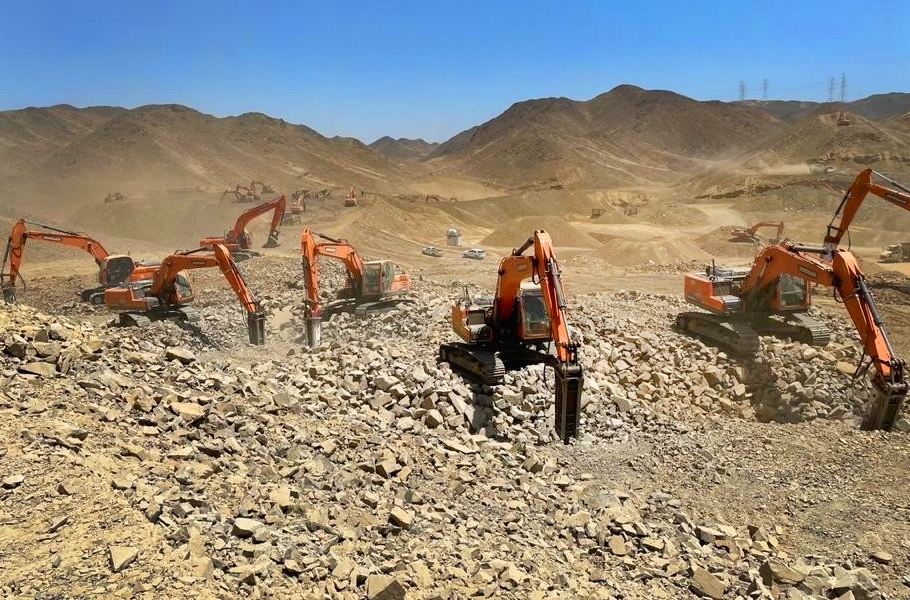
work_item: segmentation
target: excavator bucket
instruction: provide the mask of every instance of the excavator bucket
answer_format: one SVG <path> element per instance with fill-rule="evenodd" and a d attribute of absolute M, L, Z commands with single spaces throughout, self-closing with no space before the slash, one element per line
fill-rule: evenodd
<path fill-rule="evenodd" d="M 3 297 L 5 304 L 13 304 L 17 303 L 16 291 L 13 285 L 4 283 L 2 287 Z"/>
<path fill-rule="evenodd" d="M 321 338 L 321 317 L 315 316 L 310 316 L 305 318 L 305 329 L 307 344 L 308 347 L 313 348 L 319 345 Z"/>
<path fill-rule="evenodd" d="M 576 436 L 580 420 L 581 406 L 581 399 L 583 387 L 583 375 L 581 369 L 577 367 L 565 369 L 559 367 L 555 367 L 555 389 L 556 393 L 555 410 L 555 430 L 564 443 L 568 444 L 570 439 Z"/>
<path fill-rule="evenodd" d="M 267 240 L 263 246 L 265 248 L 273 248 L 279 246 L 278 235 L 276 232 L 270 232 Z"/>
<path fill-rule="evenodd" d="M 249 338 L 249 342 L 254 345 L 264 345 L 266 337 L 265 328 L 265 316 L 263 311 L 255 311 L 247 314 L 247 318 Z"/>

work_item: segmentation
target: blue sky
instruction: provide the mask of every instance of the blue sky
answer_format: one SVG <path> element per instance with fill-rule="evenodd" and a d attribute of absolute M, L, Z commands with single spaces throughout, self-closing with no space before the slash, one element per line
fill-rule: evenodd
<path fill-rule="evenodd" d="M 442 141 L 464 129 L 494 117 L 515 101 L 552 95 L 585 100 L 626 82 L 650 89 L 669 89 L 697 99 L 737 99 L 740 79 L 746 82 L 750 97 L 761 97 L 762 80 L 768 78 L 768 98 L 827 100 L 829 77 L 847 74 L 847 100 L 890 91 L 910 91 L 910 40 L 902 31 L 910 20 L 910 1 L 852 2 L 627 1 L 623 2 L 451 1 L 296 1 L 250 2 L 195 0 L 122 1 L 0 0 L 0 110 L 54 104 L 137 106 L 152 103 L 180 103 L 219 116 L 257 111 L 309 126 L 326 135 L 353 135 L 368 143 L 383 135 Z"/>

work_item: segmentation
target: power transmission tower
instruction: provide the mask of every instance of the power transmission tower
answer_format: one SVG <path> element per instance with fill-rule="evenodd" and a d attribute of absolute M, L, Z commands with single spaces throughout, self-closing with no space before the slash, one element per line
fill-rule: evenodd
<path fill-rule="evenodd" d="M 768 79 L 766 78 L 764 79 L 763 80 L 763 84 L 762 99 L 765 100 L 767 99 L 768 83 Z"/>
<path fill-rule="evenodd" d="M 840 94 L 840 102 L 844 102 L 845 100 L 846 82 L 846 78 L 845 74 L 842 73 L 841 81 Z"/>
<path fill-rule="evenodd" d="M 830 79 L 829 86 L 828 101 L 833 103 L 834 99 L 835 79 L 833 76 Z"/>
<path fill-rule="evenodd" d="M 745 82 L 741 80 L 739 83 L 739 100 L 741 101 L 745 100 L 746 94 L 746 86 Z"/>

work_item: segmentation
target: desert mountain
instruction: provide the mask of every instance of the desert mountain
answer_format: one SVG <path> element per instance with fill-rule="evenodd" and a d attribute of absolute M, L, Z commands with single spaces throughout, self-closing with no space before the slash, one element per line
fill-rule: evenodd
<path fill-rule="evenodd" d="M 103 197 L 108 191 L 119 190 L 129 195 L 189 188 L 214 192 L 256 178 L 286 191 L 301 188 L 316 189 L 352 185 L 372 190 L 399 189 L 396 183 L 400 174 L 398 167 L 357 140 L 350 138 L 327 138 L 302 125 L 295 125 L 257 113 L 250 113 L 235 117 L 219 118 L 179 105 L 151 105 L 98 116 L 91 108 L 84 114 L 74 109 L 83 120 L 70 116 L 55 137 L 35 135 L 46 149 L 17 165 L 15 179 L 20 188 L 39 182 L 44 193 L 52 192 L 61 202 L 73 204 Z M 7 127 L 11 132 L 3 137 L 13 153 L 21 148 L 30 149 L 31 129 Z M 16 123 L 25 119 L 13 112 L 6 115 L 9 122 Z"/>
<path fill-rule="evenodd" d="M 0 176 L 18 173 L 27 165 L 43 160 L 72 142 L 90 134 L 110 119 L 124 112 L 126 109 L 110 107 L 91 107 L 79 109 L 69 105 L 57 105 L 44 108 L 31 107 L 23 109 L 0 112 Z"/>
<path fill-rule="evenodd" d="M 871 120 L 881 120 L 896 116 L 910 111 L 910 93 L 894 92 L 883 94 L 874 94 L 862 99 L 846 103 L 836 102 L 829 102 L 823 103 L 808 101 L 762 100 L 746 100 L 739 103 L 760 108 L 772 116 L 784 120 L 792 120 L 822 110 L 830 112 L 847 111 Z"/>
<path fill-rule="evenodd" d="M 728 103 L 696 101 L 668 91 L 648 91 L 624 84 L 588 101 L 552 98 L 519 102 L 494 119 L 457 135 L 437 148 L 430 158 L 441 170 L 455 172 L 501 185 L 518 187 L 530 184 L 623 186 L 674 182 L 681 172 L 697 166 L 700 161 L 743 152 L 758 139 L 772 135 L 781 129 L 781 123 L 758 108 Z"/>
<path fill-rule="evenodd" d="M 368 145 L 369 147 L 392 160 L 415 160 L 430 155 L 439 145 L 439 143 L 429 143 L 422 139 L 412 139 L 402 138 L 394 139 L 388 136 L 385 136 Z"/>
<path fill-rule="evenodd" d="M 823 105 L 795 120 L 790 127 L 773 138 L 764 142 L 761 155 L 772 163 L 793 163 L 810 161 L 853 163 L 860 165 L 872 165 L 882 162 L 891 162 L 910 164 L 910 136 L 894 127 L 890 121 L 875 121 L 849 111 L 831 111 L 829 105 Z M 847 125 L 839 124 L 841 112 L 850 121 Z"/>

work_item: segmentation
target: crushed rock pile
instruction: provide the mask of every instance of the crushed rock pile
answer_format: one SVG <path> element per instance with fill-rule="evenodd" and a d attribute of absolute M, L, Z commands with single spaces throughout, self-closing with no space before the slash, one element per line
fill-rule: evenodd
<path fill-rule="evenodd" d="M 552 423 L 550 379 L 537 367 L 514 372 L 496 389 L 469 383 L 435 358 L 439 342 L 451 339 L 446 318 L 459 286 L 420 282 L 414 302 L 366 321 L 338 314 L 323 325 L 323 342 L 317 349 L 243 362 L 205 353 L 196 332 L 168 322 L 140 330 L 98 327 L 42 314 L 27 307 L 5 307 L 1 313 L 5 334 L 0 342 L 1 410 L 10 442 L 3 450 L 0 523 L 31 523 L 12 538 L 0 535 L 0 559 L 20 558 L 0 576 L 0 595 L 31 595 L 62 585 L 71 594 L 174 594 L 176 590 L 259 597 L 418 598 L 482 596 L 636 598 L 698 596 L 778 598 L 882 597 L 875 577 L 862 565 L 836 563 L 818 556 L 794 558 L 779 550 L 779 530 L 759 522 L 728 524 L 688 513 L 678 498 L 661 490 L 625 491 L 559 463 Z M 832 345 L 824 350 L 779 342 L 765 343 L 755 366 L 736 365 L 721 353 L 672 330 L 672 315 L 686 307 L 674 298 L 623 292 L 574 297 L 571 322 L 585 342 L 582 359 L 586 372 L 581 444 L 646 438 L 657 444 L 730 418 L 796 420 L 853 418 L 863 403 L 848 392 L 837 363 L 854 357 L 856 342 L 844 321 L 832 318 Z M 286 326 L 273 332 L 276 345 L 299 340 L 297 290 L 284 288 L 268 294 L 269 306 L 295 314 Z M 232 339 L 236 319 L 210 318 L 215 305 L 203 307 L 207 337 Z M 100 517 L 85 512 L 93 497 L 110 506 Z M 82 551 L 67 551 L 72 534 Z"/>

